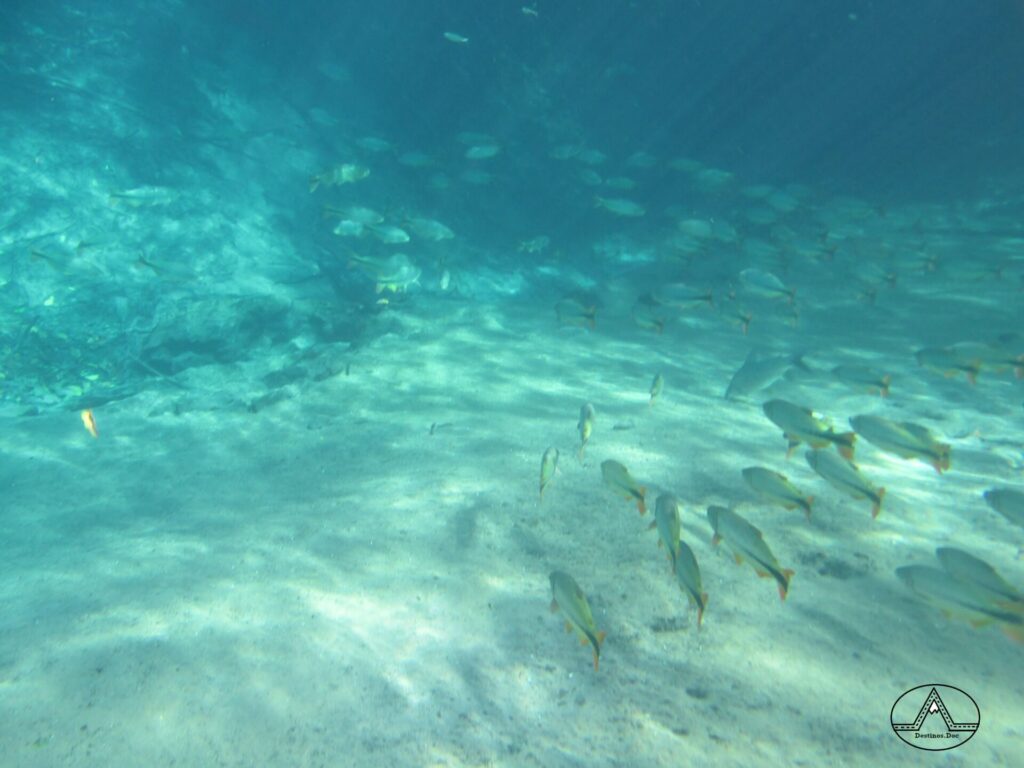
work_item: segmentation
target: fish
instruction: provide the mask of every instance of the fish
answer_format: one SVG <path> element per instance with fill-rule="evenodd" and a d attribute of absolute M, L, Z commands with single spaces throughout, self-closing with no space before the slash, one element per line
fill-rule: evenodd
<path fill-rule="evenodd" d="M 377 239 L 386 244 L 402 244 L 410 241 L 410 236 L 406 231 L 396 225 L 379 224 L 375 225 L 366 225 Z"/>
<path fill-rule="evenodd" d="M 785 600 L 794 571 L 782 568 L 765 542 L 761 531 L 733 511 L 724 507 L 711 505 L 707 510 L 707 516 L 714 532 L 712 543 L 717 546 L 720 542 L 724 541 L 733 554 L 737 563 L 741 565 L 745 558 L 749 559 L 758 576 L 764 578 L 771 577 L 776 581 L 781 601 Z"/>
<path fill-rule="evenodd" d="M 463 156 L 467 159 L 474 160 L 488 159 L 493 157 L 500 153 L 501 147 L 496 144 L 484 144 L 482 145 L 475 145 L 468 148 Z"/>
<path fill-rule="evenodd" d="M 751 350 L 744 362 L 731 379 L 724 395 L 726 399 L 734 400 L 754 393 L 765 388 L 794 369 L 810 370 L 802 358 L 802 354 L 762 356 L 757 350 Z"/>
<path fill-rule="evenodd" d="M 324 218 L 336 217 L 345 220 L 360 224 L 365 226 L 381 224 L 385 221 L 384 216 L 372 209 L 364 206 L 350 206 L 343 208 L 336 208 L 328 205 L 324 205 L 322 210 L 322 214 Z"/>
<path fill-rule="evenodd" d="M 368 136 L 360 138 L 356 142 L 357 146 L 368 151 L 376 153 L 393 151 L 394 145 L 390 142 L 381 138 L 372 136 Z"/>
<path fill-rule="evenodd" d="M 1019 612 L 1024 612 L 1024 594 L 1003 579 L 990 564 L 961 549 L 950 547 L 938 547 L 935 553 L 943 569 L 957 580 L 964 583 L 970 584 L 989 597 L 995 605 Z"/>
<path fill-rule="evenodd" d="M 814 416 L 811 410 L 782 399 L 772 399 L 763 404 L 762 409 L 768 419 L 782 429 L 788 442 L 787 459 L 795 447 L 804 441 L 813 448 L 826 448 L 834 444 L 838 452 L 849 461 L 853 459 L 856 436 L 854 432 L 837 433 L 829 426 Z"/>
<path fill-rule="evenodd" d="M 583 461 L 584 452 L 592 434 L 595 417 L 596 416 L 594 408 L 590 403 L 585 403 L 581 408 L 577 428 L 579 432 L 581 441 L 580 447 L 578 453 L 578 458 Z"/>
<path fill-rule="evenodd" d="M 636 325 L 647 330 L 652 330 L 659 335 L 663 332 L 666 320 L 661 306 L 648 294 L 638 298 L 631 308 L 631 316 Z"/>
<path fill-rule="evenodd" d="M 583 645 L 590 644 L 594 655 L 594 670 L 598 670 L 601 646 L 606 636 L 606 632 L 598 631 L 586 596 L 573 577 L 562 571 L 550 572 L 549 579 L 552 591 L 551 612 L 561 610 L 566 619 L 566 631 L 575 631 Z"/>
<path fill-rule="evenodd" d="M 149 185 L 108 193 L 108 203 L 111 207 L 121 205 L 136 208 L 142 208 L 159 207 L 171 204 L 179 198 L 179 192 L 167 187 Z"/>
<path fill-rule="evenodd" d="M 584 302 L 572 297 L 567 297 L 558 301 L 555 306 L 557 322 L 561 326 L 571 326 L 582 327 L 592 330 L 596 327 L 596 305 Z"/>
<path fill-rule="evenodd" d="M 793 486 L 786 476 L 763 467 L 754 466 L 743 469 L 742 474 L 744 479 L 751 488 L 764 498 L 780 505 L 787 509 L 801 508 L 809 520 L 811 516 L 812 506 L 814 498 Z"/>
<path fill-rule="evenodd" d="M 889 396 L 891 380 L 891 376 L 887 374 L 882 374 L 875 370 L 867 367 L 851 365 L 841 365 L 833 368 L 831 372 L 839 381 L 852 386 L 865 388 L 873 392 L 877 391 L 880 396 L 884 398 Z"/>
<path fill-rule="evenodd" d="M 1024 492 L 1007 488 L 993 488 L 984 492 L 983 497 L 988 505 L 1010 522 L 1024 529 Z"/>
<path fill-rule="evenodd" d="M 963 372 L 969 383 L 974 384 L 981 370 L 981 360 L 960 354 L 952 347 L 927 347 L 915 351 L 915 358 L 920 366 L 937 371 L 948 377 L 953 377 Z"/>
<path fill-rule="evenodd" d="M 703 591 L 702 579 L 698 564 L 693 551 L 684 541 L 680 540 L 675 572 L 678 584 L 687 596 L 690 604 L 696 606 L 698 613 L 698 631 L 701 626 L 703 614 L 708 602 L 708 594 Z"/>
<path fill-rule="evenodd" d="M 644 207 L 635 201 L 625 198 L 603 198 L 597 195 L 595 198 L 595 206 L 608 211 L 613 214 L 626 217 L 641 217 L 645 215 L 646 211 Z"/>
<path fill-rule="evenodd" d="M 537 237 L 522 241 L 518 244 L 517 251 L 523 253 L 531 254 L 540 253 L 547 249 L 550 244 L 550 237 L 542 235 Z"/>
<path fill-rule="evenodd" d="M 713 294 L 711 290 L 699 289 L 678 282 L 661 285 L 652 292 L 651 296 L 654 302 L 663 306 L 683 311 L 689 310 L 706 306 L 714 306 Z"/>
<path fill-rule="evenodd" d="M 658 496 L 655 507 L 655 520 L 648 528 L 657 528 L 659 539 L 658 543 L 659 547 L 664 545 L 667 550 L 673 573 L 677 573 L 677 565 L 680 543 L 680 527 L 679 504 L 677 497 L 667 493 L 663 493 Z"/>
<path fill-rule="evenodd" d="M 947 571 L 924 565 L 910 565 L 897 568 L 895 572 L 898 579 L 909 589 L 942 611 L 947 618 L 956 618 L 966 621 L 976 628 L 996 623 L 1008 637 L 1019 643 L 1024 643 L 1024 616 L 993 604 L 983 590 L 973 584 L 959 580 Z"/>
<path fill-rule="evenodd" d="M 788 287 L 776 276 L 770 272 L 755 268 L 749 268 L 741 271 L 739 277 L 741 283 L 749 293 L 770 298 L 782 298 L 791 304 L 795 302 L 795 290 Z"/>
<path fill-rule="evenodd" d="M 951 446 L 937 441 L 925 427 L 909 422 L 895 422 L 881 417 L 866 415 L 850 417 L 850 424 L 856 432 L 871 444 L 886 452 L 908 459 L 915 458 L 927 462 L 940 474 L 951 467 Z"/>
<path fill-rule="evenodd" d="M 350 255 L 349 267 L 361 269 L 375 281 L 375 289 L 378 294 L 385 290 L 393 293 L 406 291 L 412 285 L 418 283 L 421 271 L 404 253 L 395 253 L 385 258 L 379 257 L 366 257 L 354 253 Z"/>
<path fill-rule="evenodd" d="M 614 492 L 628 500 L 636 500 L 639 514 L 643 516 L 646 512 L 645 501 L 645 488 L 639 485 L 629 473 L 625 466 L 614 460 L 607 460 L 601 463 L 602 477 L 606 485 Z"/>
<path fill-rule="evenodd" d="M 459 44 L 465 44 L 469 42 L 469 38 L 454 32 L 447 31 L 443 33 L 443 37 L 447 40 L 454 43 Z"/>
<path fill-rule="evenodd" d="M 402 222 L 411 229 L 416 236 L 426 240 L 438 242 L 454 238 L 455 234 L 450 228 L 438 221 L 427 218 L 413 217 Z"/>
<path fill-rule="evenodd" d="M 604 153 L 599 150 L 591 148 L 582 148 L 573 156 L 578 160 L 584 164 L 593 166 L 602 164 L 606 161 L 607 157 Z"/>
<path fill-rule="evenodd" d="M 539 13 L 537 9 L 536 4 L 532 6 L 522 6 L 521 9 L 522 14 L 526 16 L 538 17 Z"/>
<path fill-rule="evenodd" d="M 809 450 L 805 454 L 806 461 L 815 472 L 834 487 L 856 498 L 869 500 L 872 504 L 871 517 L 876 518 L 880 512 L 882 503 L 886 493 L 886 488 L 877 488 L 862 476 L 858 468 L 850 461 L 831 452 Z"/>
<path fill-rule="evenodd" d="M 649 389 L 649 406 L 653 406 L 655 402 L 663 391 L 664 385 L 664 380 L 663 375 L 659 372 L 654 377 Z"/>
<path fill-rule="evenodd" d="M 552 480 L 556 470 L 559 457 L 559 452 L 557 448 L 553 447 L 548 447 L 544 453 L 542 458 L 540 476 L 539 493 L 540 501 L 542 501 L 545 490 Z"/>
<path fill-rule="evenodd" d="M 316 175 L 311 176 L 309 182 L 309 190 L 311 194 L 321 186 L 328 187 L 357 182 L 367 177 L 370 173 L 369 169 L 361 165 L 347 163 L 335 167 Z"/>
<path fill-rule="evenodd" d="M 92 409 L 83 409 L 80 414 L 81 420 L 85 428 L 93 438 L 98 438 L 99 434 L 97 425 Z"/>
<path fill-rule="evenodd" d="M 949 349 L 955 359 L 969 366 L 977 366 L 981 369 L 986 369 L 994 373 L 1001 373 L 1009 370 L 1013 371 L 1015 378 L 1019 379 L 1024 378 L 1024 355 L 1008 345 L 1018 343 L 1016 340 L 1003 337 L 994 342 L 962 342 L 951 345 Z"/>

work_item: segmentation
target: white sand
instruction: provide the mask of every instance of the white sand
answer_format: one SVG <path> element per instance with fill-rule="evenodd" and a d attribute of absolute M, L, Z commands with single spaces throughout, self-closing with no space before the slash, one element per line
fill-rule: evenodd
<path fill-rule="evenodd" d="M 591 333 L 557 330 L 549 307 L 509 303 L 502 310 L 423 296 L 395 311 L 400 332 L 379 338 L 357 353 L 326 352 L 351 362 L 351 373 L 296 386 L 293 397 L 254 414 L 245 410 L 242 383 L 221 382 L 224 409 L 165 413 L 178 390 L 150 393 L 96 409 L 101 437 L 92 441 L 73 412 L 6 421 L 2 431 L 0 569 L 0 738 L 4 765 L 449 766 L 1013 765 L 1020 748 L 1021 649 L 992 629 L 976 631 L 919 603 L 892 575 L 897 565 L 930 561 L 934 546 L 951 543 L 985 557 L 1015 584 L 1024 583 L 1013 530 L 980 501 L 981 489 L 1021 478 L 1012 460 L 967 433 L 997 431 L 1009 412 L 1019 418 L 1020 387 L 1010 380 L 982 380 L 975 389 L 920 372 L 906 354 L 889 403 L 826 382 L 782 383 L 770 391 L 805 400 L 840 422 L 853 413 L 884 409 L 925 420 L 940 391 L 964 399 L 961 411 L 935 405 L 946 423 L 929 422 L 954 443 L 954 470 L 940 477 L 931 468 L 858 446 L 861 469 L 890 490 L 884 511 L 873 523 L 867 504 L 842 497 L 812 474 L 798 453 L 786 464 L 784 439 L 752 403 L 726 403 L 720 395 L 750 343 L 710 313 L 654 337 L 611 314 Z M 701 563 L 710 602 L 700 633 L 645 517 L 601 486 L 599 463 L 607 457 L 621 460 L 650 490 L 671 489 L 685 504 L 684 533 Z M 982 729 L 969 746 L 945 754 L 919 752 L 902 744 L 889 729 L 889 709 L 904 689 L 940 681 L 966 689 L 981 705 Z M 782 564 L 797 571 L 785 604 L 772 585 L 713 549 L 703 511 L 708 503 L 730 503 L 762 529 Z M 599 672 L 549 609 L 548 572 L 557 567 L 571 572 L 588 594 L 599 626 L 608 632 Z M 738 471 L 755 462 L 776 467 L 818 496 L 812 520 L 754 501 Z M 599 419 L 584 462 L 576 461 L 575 415 L 586 400 L 594 403 Z M 538 507 L 538 462 L 549 443 L 562 449 L 559 473 Z M 656 370 L 665 372 L 666 392 L 648 409 L 646 389 Z M 209 385 L 232 371 L 191 371 L 191 385 Z"/>

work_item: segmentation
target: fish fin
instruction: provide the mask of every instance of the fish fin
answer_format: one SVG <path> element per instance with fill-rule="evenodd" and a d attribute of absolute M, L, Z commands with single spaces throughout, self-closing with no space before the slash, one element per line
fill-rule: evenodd
<path fill-rule="evenodd" d="M 1019 644 L 1024 644 L 1024 626 L 1020 625 L 1014 625 L 1003 623 L 1001 627 L 1002 632 L 1010 639 Z"/>
<path fill-rule="evenodd" d="M 800 444 L 800 440 L 792 437 L 788 435 L 784 435 L 788 440 L 786 456 L 787 461 L 791 457 L 792 453 Z"/>
<path fill-rule="evenodd" d="M 733 553 L 733 555 L 734 559 L 737 564 L 742 565 L 744 561 L 744 560 L 741 554 L 737 553 Z"/>
<path fill-rule="evenodd" d="M 644 498 L 646 491 L 644 487 L 639 487 L 638 511 L 641 516 L 646 513 L 645 499 Z"/>
<path fill-rule="evenodd" d="M 878 490 L 877 497 L 871 512 L 873 519 L 877 518 L 881 510 L 881 506 L 887 490 L 883 487 Z"/>
<path fill-rule="evenodd" d="M 708 599 L 708 595 L 706 592 L 701 594 L 701 598 L 699 602 L 697 602 L 698 622 L 698 631 L 700 631 L 704 611 L 707 605 Z"/>
<path fill-rule="evenodd" d="M 655 529 L 657 525 L 657 520 L 653 521 L 647 526 L 647 530 L 650 530 Z M 662 541 L 660 537 L 659 536 L 658 543 L 659 549 L 662 545 Z"/>
<path fill-rule="evenodd" d="M 891 376 L 887 374 L 883 376 L 882 381 L 882 386 L 880 389 L 880 396 L 883 398 L 887 398 L 889 395 L 890 386 L 891 382 Z"/>
<path fill-rule="evenodd" d="M 550 604 L 550 612 L 554 613 L 558 611 L 559 607 L 557 600 L 553 599 L 552 600 Z"/>
<path fill-rule="evenodd" d="M 309 192 L 312 193 L 316 191 L 320 184 L 320 180 L 319 176 L 311 176 L 309 180 Z"/>
<path fill-rule="evenodd" d="M 722 540 L 721 536 L 716 533 L 716 534 L 713 535 L 712 540 L 712 546 L 718 546 Z"/>
<path fill-rule="evenodd" d="M 806 497 L 806 506 L 804 507 L 806 516 L 809 522 L 811 515 L 812 507 L 815 497 L 812 495 Z"/>
<path fill-rule="evenodd" d="M 565 631 L 566 633 L 570 633 L 572 632 L 574 628 L 571 622 L 567 621 L 565 621 L 564 625 Z"/>
<path fill-rule="evenodd" d="M 599 653 L 595 649 L 594 654 L 594 668 L 595 672 L 598 671 L 599 667 Z"/>
<path fill-rule="evenodd" d="M 579 639 L 580 643 L 581 646 L 585 646 L 591 643 L 589 639 L 586 635 L 582 635 Z"/>
<path fill-rule="evenodd" d="M 789 583 L 795 572 L 791 569 L 783 569 L 781 573 L 783 577 L 783 584 L 779 584 L 778 588 L 781 600 L 785 601 L 788 593 Z"/>
<path fill-rule="evenodd" d="M 855 450 L 856 433 L 851 431 L 837 434 L 835 436 L 837 449 L 841 456 L 849 461 L 853 462 Z"/>

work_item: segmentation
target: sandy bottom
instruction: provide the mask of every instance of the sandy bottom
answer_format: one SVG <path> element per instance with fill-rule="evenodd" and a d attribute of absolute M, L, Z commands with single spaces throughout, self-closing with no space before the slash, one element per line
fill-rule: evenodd
<path fill-rule="evenodd" d="M 172 411 L 184 393 L 169 388 L 96 409 L 101 437 L 92 441 L 72 412 L 7 421 L 0 437 L 0 741 L 3 765 L 416 766 L 760 766 L 1020 765 L 1023 650 L 992 629 L 975 630 L 919 603 L 892 575 L 897 565 L 931 561 L 934 547 L 951 543 L 985 557 L 1015 584 L 1024 583 L 1014 532 L 979 500 L 982 489 L 1020 479 L 1020 446 L 994 447 L 982 439 L 1020 415 L 1020 387 L 1009 380 L 983 380 L 975 390 L 917 372 L 889 402 L 824 381 L 782 382 L 768 393 L 802 399 L 842 423 L 848 415 L 871 411 L 925 420 L 954 442 L 954 470 L 940 478 L 928 467 L 859 447 L 862 470 L 890 490 L 885 511 L 872 522 L 867 504 L 842 497 L 814 476 L 797 453 L 787 464 L 783 438 L 753 403 L 727 403 L 720 395 L 750 344 L 734 330 L 699 318 L 658 337 L 610 322 L 594 334 L 555 330 L 549 308 L 508 310 L 425 298 L 396 313 L 396 331 L 357 351 L 324 351 L 351 365 L 349 373 L 293 385 L 288 398 L 254 413 L 246 410 L 246 371 L 195 370 L 186 381 L 222 406 Z M 648 522 L 602 486 L 599 465 L 606 457 L 621 460 L 650 491 L 674 491 L 685 504 L 684 533 L 700 561 L 710 602 L 701 632 Z M 971 692 L 982 710 L 982 730 L 965 748 L 937 755 L 907 748 L 891 731 L 888 712 L 903 690 L 928 682 L 946 682 Z M 788 601 L 781 603 L 773 586 L 712 547 L 703 509 L 710 503 L 731 504 L 762 529 L 781 564 L 796 571 Z M 588 594 L 599 626 L 608 632 L 599 672 L 549 609 L 548 572 L 568 570 Z M 738 473 L 751 463 L 777 467 L 818 496 L 813 519 L 755 501 Z M 536 498 L 540 456 L 549 444 L 561 448 L 560 468 L 542 503 Z M 584 461 L 576 459 L 578 409 L 592 401 L 599 417 Z M 662 400 L 649 409 L 646 388 L 658 369 L 667 379 Z M 927 411 L 938 391 L 964 406 Z"/>

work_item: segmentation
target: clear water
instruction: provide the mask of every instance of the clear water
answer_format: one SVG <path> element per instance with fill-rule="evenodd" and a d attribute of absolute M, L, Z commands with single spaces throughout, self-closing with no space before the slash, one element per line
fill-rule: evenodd
<path fill-rule="evenodd" d="M 491 2 L 7 3 L 0 20 L 0 765 L 1014 765 L 1022 731 L 1021 604 L 1012 591 L 997 597 L 962 575 L 908 588 L 896 569 L 939 565 L 936 548 L 961 548 L 1024 589 L 1020 508 L 1001 514 L 984 502 L 987 489 L 1022 489 L 1024 210 L 1023 12 L 1017 2 Z M 818 476 L 762 411 L 772 397 L 812 409 L 838 433 L 860 414 L 919 425 L 952 450 L 949 470 L 935 472 L 926 440 L 895 450 L 858 438 L 855 462 L 872 489 L 886 488 L 881 514 Z M 969 744 L 940 754 L 912 749 L 894 735 L 889 710 L 904 691 L 930 682 L 957 686 L 976 700 L 982 724 Z M 673 493 L 709 599 L 700 628 L 649 523 L 658 494 Z M 786 599 L 719 543 L 704 510 L 727 505 L 761 531 L 778 568 L 795 570 Z M 599 665 L 549 611 L 551 571 L 569 572 L 585 594 L 603 640 Z M 810 518 L 754 493 L 740 473 L 748 465 L 781 471 L 814 504 Z M 601 462 L 619 460 L 645 491 L 649 515 L 602 481 Z M 539 500 L 541 454 L 557 447 L 559 465 Z M 593 403 L 594 428 L 582 452 L 576 418 Z M 866 383 L 837 375 L 837 366 L 858 366 Z M 648 387 L 659 371 L 665 387 L 652 404 Z M 755 368 L 723 395 L 747 359 Z"/>

